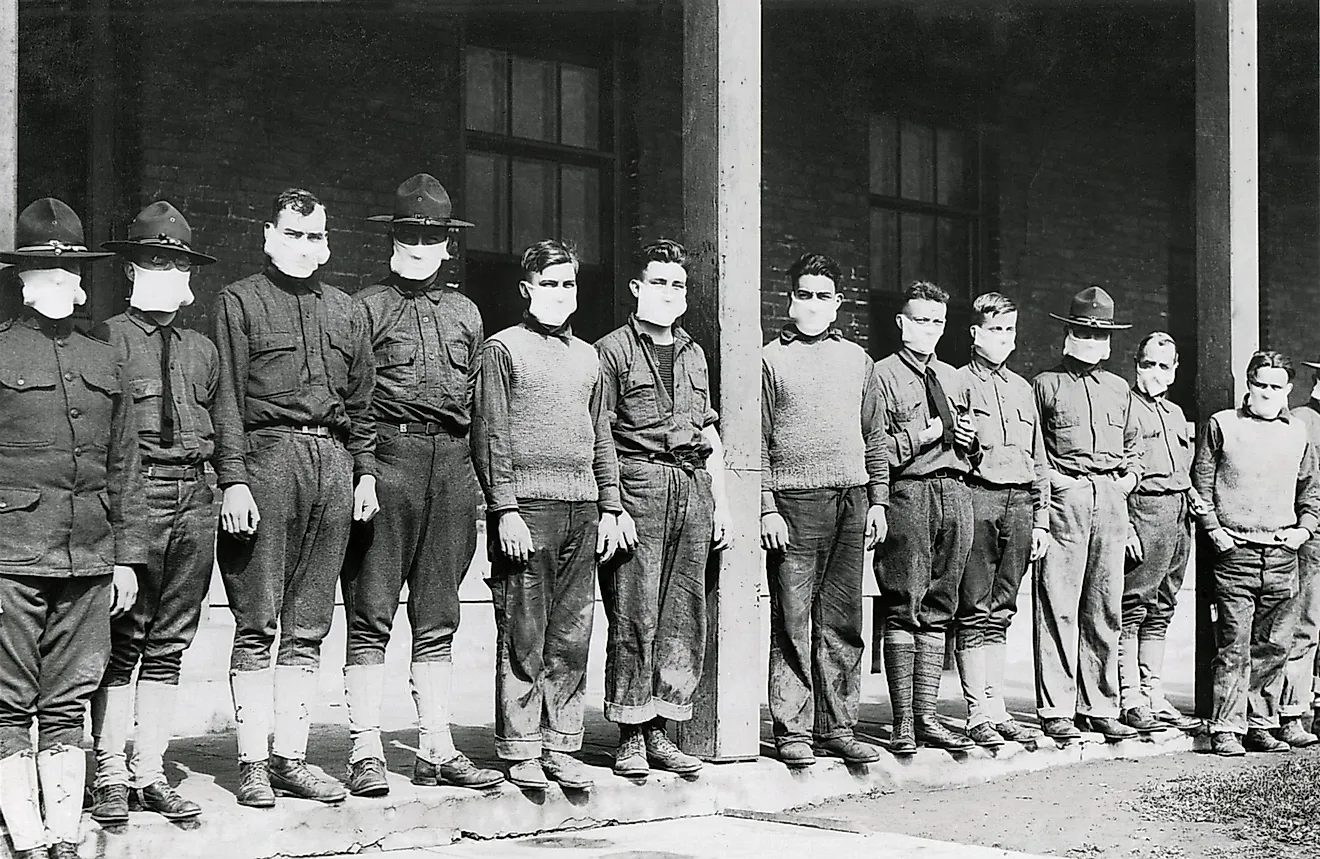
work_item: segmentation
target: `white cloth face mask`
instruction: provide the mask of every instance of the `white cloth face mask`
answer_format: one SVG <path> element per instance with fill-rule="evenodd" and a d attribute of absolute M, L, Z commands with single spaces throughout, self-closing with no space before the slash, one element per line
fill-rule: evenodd
<path fill-rule="evenodd" d="M 146 269 L 136 264 L 131 264 L 133 272 L 132 291 L 129 305 L 142 311 L 175 312 L 181 307 L 190 305 L 195 301 L 190 286 L 190 271 Z"/>
<path fill-rule="evenodd" d="M 400 277 L 408 280 L 421 281 L 427 280 L 438 271 L 443 263 L 451 258 L 448 240 L 433 244 L 423 244 L 409 245 L 393 239 L 393 251 L 390 263 L 391 270 Z"/>
<path fill-rule="evenodd" d="M 1109 358 L 1110 354 L 1110 338 L 1106 336 L 1100 339 L 1080 338 L 1070 331 L 1066 336 L 1063 348 L 1063 354 L 1071 357 L 1083 364 L 1097 364 Z"/>
<path fill-rule="evenodd" d="M 302 279 L 309 277 L 331 257 L 327 241 L 313 242 L 305 237 L 296 239 L 286 236 L 279 228 L 268 224 L 265 228 L 265 238 L 264 251 L 276 269 L 290 277 Z"/>
<path fill-rule="evenodd" d="M 549 328 L 556 328 L 563 324 L 577 310 L 577 288 L 528 286 L 529 305 L 528 313 L 543 325 Z"/>
<path fill-rule="evenodd" d="M 676 320 L 686 312 L 687 300 L 685 291 L 668 287 L 641 282 L 638 287 L 637 296 L 637 316 L 639 320 L 664 327 L 672 326 Z"/>
<path fill-rule="evenodd" d="M 85 303 L 88 297 L 80 285 L 82 276 L 62 268 L 24 269 L 17 273 L 22 283 L 22 293 L 24 304 L 46 318 L 57 320 L 71 316 L 75 307 Z"/>

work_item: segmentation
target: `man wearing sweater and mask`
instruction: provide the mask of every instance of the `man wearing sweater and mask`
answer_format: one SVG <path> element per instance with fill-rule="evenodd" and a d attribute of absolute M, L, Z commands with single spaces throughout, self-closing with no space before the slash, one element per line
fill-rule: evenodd
<path fill-rule="evenodd" d="M 374 470 L 375 429 L 371 411 L 374 371 L 370 335 L 361 306 L 317 277 L 317 269 L 329 259 L 325 207 L 309 192 L 291 188 L 277 196 L 264 229 L 268 264 L 263 272 L 224 287 L 218 298 L 214 321 L 220 368 L 216 413 L 216 469 L 223 496 L 217 556 L 236 625 L 230 665 L 240 763 L 239 803 L 259 807 L 274 806 L 275 792 L 332 803 L 345 799 L 344 786 L 309 769 L 305 761 L 310 709 L 316 694 L 321 643 L 331 624 L 335 591 L 352 520 L 367 521 L 377 512 Z M 278 626 L 278 648 L 273 672 L 269 664 Z"/>
<path fill-rule="evenodd" d="M 411 629 L 411 686 L 419 724 L 419 748 L 413 775 L 414 784 L 488 788 L 504 780 L 498 771 L 478 768 L 454 747 L 449 721 L 452 681 L 452 644 L 460 616 L 458 589 L 475 553 L 478 489 L 467 442 L 476 359 L 483 338 L 481 317 L 474 303 L 461 293 L 446 263 L 466 221 L 454 219 L 449 194 L 435 178 L 423 172 L 397 187 L 393 214 L 369 219 L 389 223 L 393 247 L 389 277 L 354 296 L 365 312 L 375 357 L 376 381 L 372 403 L 377 435 L 376 459 L 378 493 L 389 500 L 373 520 L 354 525 L 342 582 L 348 631 L 344 676 L 352 740 L 347 789 L 356 796 L 381 796 L 389 792 L 380 733 L 386 649 L 404 583 L 408 586 L 408 613 Z"/>
<path fill-rule="evenodd" d="M 596 557 L 606 563 L 621 546 L 618 464 L 605 404 L 600 361 L 594 348 L 574 336 L 568 321 L 577 308 L 577 256 L 569 246 L 547 239 L 528 248 L 523 255 L 520 292 L 529 303 L 524 322 L 489 337 L 480 353 L 471 441 L 476 471 L 487 501 L 492 600 L 497 624 L 495 752 L 512 763 L 508 779 L 523 789 L 540 791 L 553 779 L 566 789 L 587 790 L 593 785 L 588 769 L 572 756 L 582 745 L 586 664 L 594 610 Z"/>
<path fill-rule="evenodd" d="M 1315 449 L 1308 438 L 1306 425 L 1289 414 L 1287 403 L 1295 371 L 1289 358 L 1275 351 L 1261 351 L 1252 356 L 1246 370 L 1247 394 L 1241 407 L 1214 413 L 1202 429 L 1192 469 L 1192 482 L 1204 504 L 1199 519 L 1218 553 L 1214 561 L 1217 652 L 1213 660 L 1213 708 L 1210 726 L 1212 751 L 1223 756 L 1240 756 L 1247 750 L 1263 752 L 1289 751 L 1289 744 L 1270 733 L 1279 727 L 1279 702 L 1284 680 L 1283 672 L 1299 610 L 1298 551 L 1320 524 L 1320 480 Z"/>
<path fill-rule="evenodd" d="M 0 323 L 0 471 L 6 477 L 0 493 L 0 809 L 15 859 L 77 859 L 86 758 L 81 746 L 86 708 L 100 681 L 111 647 L 111 619 L 131 610 L 137 598 L 137 573 L 148 560 L 139 448 L 128 379 L 113 347 L 77 332 L 70 316 L 87 298 L 81 286 L 82 263 L 112 255 L 86 249 L 79 217 L 61 201 L 44 197 L 25 208 L 17 220 L 15 250 L 0 252 L 0 261 L 14 266 L 23 306 L 16 317 Z"/>
<path fill-rule="evenodd" d="M 701 760 L 681 752 L 666 735 L 666 720 L 687 721 L 692 715 L 692 697 L 700 680 L 706 647 L 705 573 L 710 550 L 723 548 L 728 518 L 723 489 L 723 454 L 711 401 L 707 362 L 702 348 L 675 322 L 686 311 L 687 253 L 676 241 L 660 240 L 643 248 L 638 275 L 628 284 L 638 303 L 634 317 L 598 342 L 604 399 L 619 460 L 624 551 L 600 568 L 600 583 L 609 622 L 604 714 L 621 728 L 613 771 L 626 777 L 646 776 L 650 766 L 692 776 L 701 770 Z"/>
<path fill-rule="evenodd" d="M 807 253 L 790 267 L 790 323 L 762 351 L 762 543 L 767 552 L 771 598 L 769 704 L 779 759 L 792 768 L 814 764 L 813 740 L 822 750 L 858 765 L 879 760 L 877 749 L 854 738 L 860 700 L 862 651 L 862 581 L 865 551 L 886 538 L 889 468 L 884 416 L 874 364 L 864 350 L 833 327 L 842 298 L 838 290 L 842 276 L 838 263 L 822 254 Z"/>
<path fill-rule="evenodd" d="M 943 665 L 946 632 L 957 607 L 959 590 L 972 541 L 972 505 L 965 479 L 980 452 L 974 427 L 969 418 L 968 392 L 957 371 L 934 355 L 945 326 L 948 294 L 934 283 L 916 282 L 907 290 L 902 310 L 896 317 L 903 348 L 875 364 L 882 396 L 890 467 L 889 535 L 877 548 L 874 563 L 884 611 L 883 656 L 894 716 L 891 752 L 905 755 L 914 753 L 918 744 L 961 751 L 973 746 L 972 740 L 949 731 L 937 718 L 936 706 Z"/>
<path fill-rule="evenodd" d="M 93 334 L 114 346 L 130 382 L 143 470 L 149 539 L 148 556 L 134 609 L 113 622 L 111 660 L 92 703 L 92 726 L 97 766 L 91 815 L 104 826 L 127 822 L 130 781 L 143 808 L 175 821 L 200 815 L 199 805 L 183 798 L 165 780 L 162 757 L 168 745 L 182 656 L 193 640 L 212 575 L 215 533 L 212 490 L 203 471 L 215 448 L 211 415 L 218 379 L 217 349 L 206 336 L 175 324 L 179 309 L 193 303 L 190 279 L 193 267 L 214 263 L 216 259 L 191 248 L 192 232 L 184 216 L 167 201 L 148 205 L 130 225 L 127 240 L 106 242 L 102 247 L 120 253 L 131 286 L 130 309 L 105 321 Z M 136 711 L 133 759 L 125 759 L 125 748 Z M 142 664 L 134 685 L 134 669 Z"/>
<path fill-rule="evenodd" d="M 956 617 L 956 657 L 968 710 L 967 732 L 974 742 L 988 747 L 1033 740 L 1040 732 L 1016 722 L 1007 712 L 1003 698 L 1007 630 L 1015 614 L 1021 580 L 1030 562 L 1039 560 L 1047 551 L 1049 487 L 1043 438 L 1036 413 L 1030 384 L 1005 365 L 1015 347 L 1017 307 L 1009 298 L 994 292 L 978 296 L 972 304 L 972 360 L 962 369 L 981 455 L 968 478 L 973 514 L 972 546 L 961 584 Z"/>
<path fill-rule="evenodd" d="M 1098 366 L 1109 357 L 1111 332 L 1132 327 L 1114 320 L 1114 301 L 1102 287 L 1091 285 L 1074 296 L 1068 316 L 1050 315 L 1066 324 L 1062 363 L 1036 376 L 1032 385 L 1049 463 L 1050 496 L 1049 525 L 1052 544 L 1035 571 L 1036 678 L 1037 708 L 1045 735 L 1068 742 L 1080 737 L 1079 729 L 1099 732 L 1112 741 L 1134 738 L 1138 733 L 1120 721 L 1118 662 L 1124 551 L 1127 535 L 1127 498 L 1141 478 L 1139 431 L 1126 382 Z"/>
<path fill-rule="evenodd" d="M 1190 471 L 1193 453 L 1193 441 L 1182 409 L 1165 396 L 1179 366 L 1176 342 L 1165 332 L 1153 332 L 1141 340 L 1136 355 L 1136 381 L 1132 394 L 1132 410 L 1139 427 L 1143 472 L 1139 483 L 1127 502 L 1130 526 L 1126 546 L 1127 566 L 1124 583 L 1119 653 L 1120 704 L 1123 723 L 1141 732 L 1150 732 L 1164 725 L 1188 729 L 1196 728 L 1200 721 L 1180 714 L 1164 696 L 1161 686 L 1165 637 L 1174 613 L 1190 552 L 1190 513 L 1195 507 Z"/>

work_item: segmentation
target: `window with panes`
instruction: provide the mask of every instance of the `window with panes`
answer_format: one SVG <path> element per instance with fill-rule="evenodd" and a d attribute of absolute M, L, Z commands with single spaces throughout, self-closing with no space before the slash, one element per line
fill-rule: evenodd
<path fill-rule="evenodd" d="M 544 238 L 568 240 L 580 255 L 578 332 L 583 335 L 603 333 L 612 322 L 610 294 L 613 248 L 611 208 L 614 159 L 610 120 L 606 63 L 528 54 L 473 44 L 465 50 L 465 106 L 464 217 L 476 224 L 466 238 L 468 281 L 479 288 L 468 292 L 481 304 L 489 332 L 519 320 L 523 304 L 517 293 L 518 261 L 525 247 Z"/>
<path fill-rule="evenodd" d="M 972 298 L 978 293 L 982 225 L 979 174 L 980 161 L 977 134 L 970 128 L 893 114 L 872 115 L 869 128 L 870 255 L 870 292 L 875 315 L 872 336 L 873 351 L 887 353 L 898 344 L 892 315 L 901 307 L 901 294 L 913 281 L 932 281 L 950 293 L 949 319 L 940 351 L 941 357 L 961 358 L 967 336 L 964 321 Z"/>

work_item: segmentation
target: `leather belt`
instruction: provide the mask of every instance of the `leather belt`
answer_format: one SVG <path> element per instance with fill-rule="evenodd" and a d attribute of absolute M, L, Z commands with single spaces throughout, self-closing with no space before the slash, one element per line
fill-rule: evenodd
<path fill-rule="evenodd" d="M 660 465 L 682 469 L 690 475 L 705 467 L 705 460 L 694 455 L 688 456 L 677 455 L 672 453 L 651 453 L 647 454 L 626 454 L 621 458 L 640 460 Z"/>
<path fill-rule="evenodd" d="M 192 480 L 204 477 L 204 466 L 181 466 L 149 465 L 142 468 L 142 475 L 150 479 L 175 480 Z"/>
<path fill-rule="evenodd" d="M 335 431 L 328 427 L 324 426 L 314 426 L 303 425 L 299 426 L 290 426 L 286 428 L 291 431 L 302 434 L 324 437 L 331 437 L 335 435 Z"/>
<path fill-rule="evenodd" d="M 955 480 L 962 482 L 967 482 L 968 475 L 964 472 L 955 469 L 943 468 L 930 473 L 918 475 L 898 475 L 894 480 L 915 480 L 936 479 L 943 478 Z"/>
<path fill-rule="evenodd" d="M 438 435 L 453 435 L 441 422 L 404 422 L 395 424 L 393 423 L 384 425 L 396 428 L 400 434 L 412 434 L 433 436 Z"/>
<path fill-rule="evenodd" d="M 990 490 L 1019 490 L 1028 491 L 1032 489 L 1033 485 L 1029 482 L 1005 484 L 988 481 L 975 475 L 970 474 L 966 476 L 965 480 L 969 485 Z"/>

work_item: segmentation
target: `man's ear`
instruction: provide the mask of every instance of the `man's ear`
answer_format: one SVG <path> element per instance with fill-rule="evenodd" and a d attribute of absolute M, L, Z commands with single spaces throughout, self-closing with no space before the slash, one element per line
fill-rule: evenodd
<path fill-rule="evenodd" d="M 527 299 L 529 298 L 529 290 L 530 284 L 524 280 L 520 280 L 519 285 L 519 291 L 522 298 Z"/>
<path fill-rule="evenodd" d="M 132 263 L 126 260 L 123 263 L 123 269 L 127 278 L 131 282 L 133 282 L 135 278 L 135 271 Z"/>

